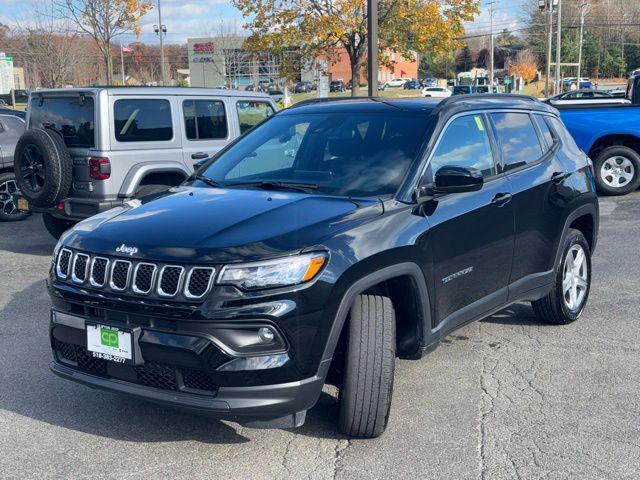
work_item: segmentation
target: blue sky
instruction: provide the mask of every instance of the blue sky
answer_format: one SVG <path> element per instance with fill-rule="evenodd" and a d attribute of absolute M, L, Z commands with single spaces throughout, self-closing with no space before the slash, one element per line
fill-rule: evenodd
<path fill-rule="evenodd" d="M 241 32 L 243 21 L 242 16 L 231 4 L 228 0 L 161 0 L 162 4 L 163 22 L 167 27 L 168 32 L 165 40 L 169 43 L 184 43 L 188 37 L 206 36 L 220 30 L 220 23 L 225 23 L 225 28 L 234 28 Z M 494 22 L 497 30 L 507 27 L 514 29 L 519 27 L 526 6 L 531 5 L 532 0 L 493 0 L 495 4 Z M 50 5 L 50 0 L 27 0 L 23 2 L 18 2 L 14 0 L 0 0 L 0 22 L 9 24 L 28 23 L 30 14 L 35 7 Z M 492 0 L 481 0 L 481 14 L 468 27 L 469 33 L 486 33 L 489 29 L 489 4 Z M 158 23 L 157 14 L 155 7 L 144 19 L 142 23 L 142 33 L 141 40 L 151 43 L 157 41 L 157 36 L 153 32 L 153 25 Z M 126 43 L 134 40 L 134 36 L 127 36 L 122 39 Z M 154 6 L 157 5 L 157 0 L 153 0 Z"/>

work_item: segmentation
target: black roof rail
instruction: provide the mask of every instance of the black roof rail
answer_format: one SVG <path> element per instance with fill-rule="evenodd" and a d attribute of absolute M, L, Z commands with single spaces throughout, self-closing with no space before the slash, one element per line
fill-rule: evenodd
<path fill-rule="evenodd" d="M 304 106 L 325 103 L 341 101 L 361 100 L 382 101 L 384 100 L 379 97 L 361 96 L 350 96 L 346 97 L 334 97 L 312 98 L 300 101 L 289 107 L 289 109 Z"/>

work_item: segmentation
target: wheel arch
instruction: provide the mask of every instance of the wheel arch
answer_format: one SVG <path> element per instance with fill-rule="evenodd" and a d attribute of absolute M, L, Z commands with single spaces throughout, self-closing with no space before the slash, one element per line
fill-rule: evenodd
<path fill-rule="evenodd" d="M 422 270 L 415 262 L 404 262 L 379 269 L 360 278 L 347 289 L 341 300 L 323 352 L 321 364 L 328 370 L 331 359 L 332 359 L 352 305 L 356 296 L 365 293 L 373 293 L 378 289 L 391 289 L 391 292 L 398 300 L 403 283 L 409 282 L 416 296 L 416 311 L 420 316 L 412 324 L 409 318 L 399 320 L 404 332 L 408 332 L 410 328 L 415 327 L 420 336 L 416 345 L 417 349 L 413 354 L 419 353 L 420 348 L 427 345 L 431 331 L 431 314 L 430 303 L 427 285 Z M 396 318 L 396 327 L 398 327 L 398 318 Z M 326 375 L 326 371 L 321 373 Z"/>
<path fill-rule="evenodd" d="M 618 133 L 614 134 L 607 134 L 596 139 L 592 144 L 589 150 L 588 156 L 593 160 L 598 156 L 600 152 L 606 148 L 613 146 L 624 146 L 632 149 L 640 155 L 640 137 L 629 133 Z"/>
<path fill-rule="evenodd" d="M 554 265 L 554 270 L 560 262 L 563 253 L 561 248 L 564 243 L 567 233 L 569 229 L 576 229 L 582 232 L 585 236 L 592 252 L 595 250 L 597 244 L 599 224 L 598 211 L 597 204 L 585 204 L 579 207 L 570 213 L 565 221 L 562 234 L 556 247 L 556 255 Z"/>
<path fill-rule="evenodd" d="M 184 180 L 191 174 L 182 164 L 170 162 L 147 162 L 135 166 L 127 174 L 119 192 L 119 197 L 130 197 L 134 195 L 136 191 L 140 186 L 145 184 L 145 179 L 149 180 L 162 178 L 171 179 L 177 179 L 181 178 L 180 182 Z"/>

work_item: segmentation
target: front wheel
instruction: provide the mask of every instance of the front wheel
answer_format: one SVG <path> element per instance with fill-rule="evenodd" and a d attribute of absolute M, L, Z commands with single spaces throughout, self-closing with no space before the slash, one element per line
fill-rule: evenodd
<path fill-rule="evenodd" d="M 574 229 L 569 229 L 563 244 L 563 255 L 556 269 L 554 285 L 550 293 L 539 300 L 532 302 L 532 306 L 536 315 L 542 320 L 551 324 L 568 324 L 578 319 L 583 311 L 589 295 L 591 279 L 591 256 L 589 244 L 581 232 Z"/>
<path fill-rule="evenodd" d="M 395 314 L 390 298 L 371 295 L 358 295 L 351 309 L 349 322 L 344 377 L 340 391 L 338 428 L 341 432 L 354 437 L 373 438 L 382 434 L 386 427 L 390 410 L 393 388 L 395 357 Z"/>
<path fill-rule="evenodd" d="M 608 195 L 625 195 L 637 189 L 640 185 L 640 155 L 632 149 L 624 146 L 613 146 L 602 150 L 595 160 L 594 165 L 598 190 L 600 193 Z"/>

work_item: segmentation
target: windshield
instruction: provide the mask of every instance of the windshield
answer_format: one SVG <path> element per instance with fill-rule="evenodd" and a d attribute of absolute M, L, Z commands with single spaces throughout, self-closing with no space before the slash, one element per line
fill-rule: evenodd
<path fill-rule="evenodd" d="M 430 121 L 424 111 L 419 115 L 399 112 L 394 114 L 384 113 L 358 113 L 289 114 L 276 116 L 254 129 L 220 156 L 202 175 L 223 186 L 254 182 L 276 182 L 312 185 L 316 192 L 330 195 L 347 196 L 376 196 L 394 193 L 399 187 L 420 146 L 426 139 Z"/>

